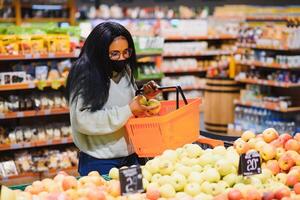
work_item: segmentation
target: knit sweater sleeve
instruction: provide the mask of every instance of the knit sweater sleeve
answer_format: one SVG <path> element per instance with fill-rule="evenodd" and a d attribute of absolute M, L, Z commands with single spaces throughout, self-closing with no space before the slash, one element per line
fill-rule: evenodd
<path fill-rule="evenodd" d="M 121 106 L 115 106 L 109 109 L 104 109 L 92 112 L 87 109 L 81 109 L 82 105 L 82 100 L 79 98 L 77 102 L 72 103 L 70 113 L 71 121 L 72 125 L 78 131 L 83 134 L 90 135 L 103 135 L 112 133 L 123 127 L 127 121 L 132 115 L 131 109 L 130 109 L 129 105 Z"/>

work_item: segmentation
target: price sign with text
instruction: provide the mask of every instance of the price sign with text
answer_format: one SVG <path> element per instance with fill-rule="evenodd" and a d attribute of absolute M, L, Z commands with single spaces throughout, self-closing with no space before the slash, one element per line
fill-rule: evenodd
<path fill-rule="evenodd" d="M 244 176 L 248 176 L 256 174 L 260 174 L 262 172 L 261 167 L 261 163 L 260 154 L 256 151 L 252 151 L 246 154 L 242 154 L 240 157 L 238 173 L 243 175 Z"/>
<path fill-rule="evenodd" d="M 122 195 L 131 194 L 135 193 L 144 192 L 144 190 L 142 180 L 143 179 L 142 172 L 140 166 L 130 166 L 132 167 L 124 168 L 119 170 L 119 177 L 121 185 L 121 193 Z"/>

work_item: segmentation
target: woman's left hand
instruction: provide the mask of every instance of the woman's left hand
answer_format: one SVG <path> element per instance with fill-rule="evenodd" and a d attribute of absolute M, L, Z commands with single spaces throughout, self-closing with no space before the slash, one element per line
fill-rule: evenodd
<path fill-rule="evenodd" d="M 147 83 L 143 85 L 144 95 L 147 99 L 153 98 L 154 97 L 161 92 L 158 88 L 159 86 L 156 82 L 152 80 L 153 81 L 150 81 Z"/>

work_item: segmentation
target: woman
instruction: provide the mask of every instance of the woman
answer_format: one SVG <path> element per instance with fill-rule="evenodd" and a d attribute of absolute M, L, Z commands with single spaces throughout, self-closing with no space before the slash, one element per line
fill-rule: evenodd
<path fill-rule="evenodd" d="M 122 25 L 112 22 L 104 22 L 95 27 L 86 40 L 78 59 L 74 64 L 69 74 L 67 82 L 67 97 L 70 107 L 70 117 L 73 137 L 75 145 L 80 149 L 78 170 L 81 176 L 87 175 L 91 171 L 95 170 L 102 174 L 107 174 L 112 167 L 118 167 L 138 164 L 138 159 L 130 142 L 125 130 L 124 125 L 131 116 L 138 116 L 145 115 L 149 109 L 156 109 L 146 107 L 139 104 L 139 98 L 134 98 L 136 87 L 132 72 L 135 66 L 136 56 L 133 41 L 131 35 Z M 152 81 L 144 85 L 145 96 L 152 97 L 158 94 L 157 85 Z"/>

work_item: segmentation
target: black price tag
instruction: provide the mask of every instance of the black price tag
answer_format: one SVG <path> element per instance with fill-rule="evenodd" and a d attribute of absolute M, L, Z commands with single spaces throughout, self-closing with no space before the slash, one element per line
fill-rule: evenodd
<path fill-rule="evenodd" d="M 132 167 L 124 168 L 119 170 L 119 178 L 121 185 L 121 194 L 123 195 L 137 193 L 144 192 L 143 184 L 142 179 L 143 179 L 142 172 L 140 166 L 130 166 Z"/>
<path fill-rule="evenodd" d="M 261 162 L 260 155 L 257 151 L 253 151 L 246 154 L 242 154 L 240 157 L 239 164 L 238 174 L 242 174 L 244 176 L 248 176 L 256 174 L 260 174 L 262 172 L 261 167 Z"/>

